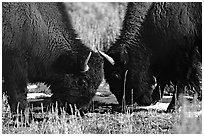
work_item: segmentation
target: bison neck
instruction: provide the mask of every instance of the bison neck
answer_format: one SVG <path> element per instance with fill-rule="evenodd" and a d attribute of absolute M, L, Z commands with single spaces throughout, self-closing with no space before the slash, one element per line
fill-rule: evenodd
<path fill-rule="evenodd" d="M 140 44 L 136 44 L 141 40 L 142 24 L 148 12 L 149 7 L 150 9 L 151 4 L 150 2 L 148 3 L 141 2 L 143 3 L 136 2 L 138 3 L 128 3 L 128 5 L 125 17 L 123 23 L 122 29 L 121 31 L 120 40 L 124 42 L 128 42 L 129 45 L 138 45 Z M 138 7 L 136 8 L 131 8 L 133 7 Z"/>

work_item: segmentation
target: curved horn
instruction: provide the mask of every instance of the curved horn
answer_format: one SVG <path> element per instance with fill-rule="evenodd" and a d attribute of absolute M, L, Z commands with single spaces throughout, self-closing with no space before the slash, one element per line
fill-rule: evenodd
<path fill-rule="evenodd" d="M 111 57 L 104 53 L 100 51 L 97 51 L 105 58 L 113 65 L 115 64 L 115 62 L 112 57 Z"/>
<path fill-rule="evenodd" d="M 91 56 L 92 52 L 91 51 L 87 57 L 87 59 L 86 59 L 84 64 L 87 65 L 88 65 L 88 62 Z"/>
<path fill-rule="evenodd" d="M 92 52 L 90 52 L 86 59 L 84 63 L 84 68 L 82 72 L 85 72 L 89 70 L 88 62 L 91 56 Z"/>

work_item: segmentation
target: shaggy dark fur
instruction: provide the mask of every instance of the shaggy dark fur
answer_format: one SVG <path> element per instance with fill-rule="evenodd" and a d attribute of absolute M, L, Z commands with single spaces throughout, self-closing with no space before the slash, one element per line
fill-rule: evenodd
<path fill-rule="evenodd" d="M 190 84 L 198 93 L 201 100 L 201 84 L 202 76 L 201 72 L 202 54 L 202 3 L 191 3 L 155 3 L 152 5 L 144 22 L 144 29 L 143 38 L 145 42 L 147 47 L 151 49 L 152 55 L 151 59 L 150 68 L 154 75 L 156 76 L 158 84 L 163 92 L 165 85 L 171 81 L 173 84 L 177 86 L 177 96 L 183 92 L 185 86 Z M 174 101 L 174 97 L 168 109 L 168 110 L 174 107 L 175 102 Z M 154 99 L 158 101 L 158 97 L 153 96 Z M 154 91 L 158 93 L 157 89 Z"/>
<path fill-rule="evenodd" d="M 17 104 L 19 101 L 21 109 L 25 109 L 27 105 L 26 97 L 27 93 L 27 82 L 44 82 L 50 85 L 53 92 L 53 98 L 58 101 L 60 105 L 64 106 L 65 103 L 70 104 L 76 104 L 80 110 L 88 105 L 95 93 L 102 79 L 102 59 L 99 54 L 94 52 L 83 44 L 80 40 L 76 39 L 77 35 L 76 35 L 71 23 L 70 18 L 66 11 L 65 6 L 61 3 L 3 3 L 2 8 L 3 12 L 2 17 L 3 42 L 2 51 L 3 56 L 2 59 L 2 66 L 4 83 L 3 84 L 3 91 L 8 94 L 8 101 L 11 107 L 12 112 L 16 111 Z M 90 51 L 92 54 L 88 63 L 90 69 L 86 72 L 81 72 L 84 66 L 84 62 Z"/>
<path fill-rule="evenodd" d="M 125 71 L 128 70 L 127 76 L 126 87 L 126 103 L 131 105 L 131 89 L 133 89 L 133 101 L 138 103 L 140 105 L 151 105 L 151 87 L 148 83 L 152 81 L 152 77 L 148 74 L 149 63 L 149 59 L 150 53 L 144 45 L 141 40 L 141 30 L 142 24 L 144 20 L 148 10 L 151 4 L 147 3 L 129 3 L 127 9 L 120 36 L 114 44 L 108 51 L 107 54 L 113 58 L 116 64 L 112 66 L 109 62 L 105 61 L 104 66 L 105 77 L 110 86 L 110 90 L 114 93 L 120 105 L 122 103 L 122 99 L 124 86 L 124 79 Z"/>
<path fill-rule="evenodd" d="M 129 3 L 127 9 L 120 37 L 108 51 L 107 54 L 115 59 L 115 65 L 112 66 L 109 62 L 105 61 L 104 67 L 105 73 L 105 77 L 110 86 L 111 91 L 115 94 L 120 104 L 122 100 L 124 76 L 126 70 L 128 70 L 126 94 L 126 101 L 130 102 L 131 89 L 133 89 L 135 102 L 141 105 L 150 105 L 151 103 L 160 100 L 159 95 L 158 87 L 155 89 L 153 95 L 151 86 L 154 81 L 152 76 L 155 76 L 157 80 L 157 86 L 161 86 L 162 92 L 165 85 L 171 81 L 178 86 L 178 93 L 180 94 L 183 90 L 184 85 L 190 84 L 195 88 L 197 92 L 201 93 L 201 75 L 202 37 L 202 7 L 201 3 Z M 170 108 L 174 107 L 173 100 Z"/>

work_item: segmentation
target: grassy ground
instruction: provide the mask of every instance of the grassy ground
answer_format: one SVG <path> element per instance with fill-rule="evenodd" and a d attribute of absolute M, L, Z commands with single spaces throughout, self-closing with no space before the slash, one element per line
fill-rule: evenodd
<path fill-rule="evenodd" d="M 198 133 L 202 133 L 202 114 L 197 114 L 196 115 L 197 111 L 202 111 L 201 106 L 201 102 L 195 101 L 191 103 L 185 102 L 182 108 L 176 112 L 172 113 L 166 113 L 162 111 L 150 109 L 148 110 L 140 110 L 136 108 L 135 112 L 131 112 L 130 113 L 131 109 L 124 113 L 119 113 L 117 112 L 113 113 L 107 112 L 103 113 L 87 112 L 84 117 L 81 117 L 78 111 L 70 115 L 64 112 L 59 116 L 57 108 L 51 107 L 53 108 L 45 112 L 43 110 L 37 113 L 33 113 L 33 117 L 29 123 L 28 119 L 23 121 L 19 121 L 17 117 L 14 121 L 12 118 L 7 103 L 6 97 L 4 95 L 3 104 L 2 129 L 2 134 L 66 134 L 134 134 L 168 134 L 189 133 L 193 134 Z"/>
<path fill-rule="evenodd" d="M 58 114 L 58 109 L 54 107 L 48 110 L 43 110 L 43 107 L 38 106 L 38 111 L 30 107 L 32 111 L 32 118 L 24 120 L 20 118 L 13 119 L 9 107 L 7 100 L 7 96 L 3 95 L 2 118 L 2 133 L 5 134 L 180 134 L 187 133 L 193 134 L 202 133 L 202 102 L 194 100 L 190 102 L 185 100 L 184 99 L 183 105 L 181 108 L 173 113 L 167 113 L 163 110 L 149 109 L 148 108 L 144 109 L 137 106 L 130 108 L 124 113 L 115 112 L 111 112 L 112 106 L 97 105 L 93 105 L 92 109 L 82 117 L 80 115 L 78 111 L 70 115 L 63 111 L 61 115 Z M 107 104 L 116 102 L 115 96 L 109 95 L 109 97 L 104 96 L 95 98 L 94 103 L 99 102 L 104 102 Z M 31 90 L 29 93 L 37 92 L 41 92 L 45 93 L 50 94 L 46 86 L 40 83 L 39 88 Z M 98 91 L 105 94 L 110 94 L 108 84 L 104 83 L 99 86 Z M 18 121 L 21 119 L 22 121 Z"/>
<path fill-rule="evenodd" d="M 186 102 L 181 110 L 174 113 L 166 113 L 162 111 L 152 110 L 135 110 L 135 112 L 130 112 L 131 110 L 125 113 L 110 113 L 108 109 L 104 114 L 101 113 L 89 112 L 83 117 L 79 116 L 77 112 L 73 115 L 69 115 L 64 112 L 59 117 L 57 109 L 53 108 L 47 111 L 40 111 L 37 113 L 33 113 L 38 120 L 32 118 L 29 123 L 27 119 L 20 122 L 17 117 L 14 121 L 11 115 L 6 96 L 3 96 L 2 105 L 2 134 L 23 134 L 29 134 L 84 134 L 121 134 L 126 133 L 130 134 L 132 133 L 141 134 L 145 133 L 152 134 L 159 133 L 157 134 L 182 133 L 202 133 L 202 115 L 190 114 L 194 112 L 201 111 L 202 103 L 195 101 L 191 103 Z M 71 16 L 74 27 L 79 35 L 79 38 L 88 46 L 94 50 L 98 48 L 105 51 L 115 40 L 119 34 L 119 32 L 124 14 L 126 3 L 67 3 L 67 10 Z M 39 92 L 50 93 L 50 90 L 46 88 L 43 84 L 39 84 L 40 89 L 30 91 Z M 99 91 L 107 91 L 107 85 L 100 87 Z M 104 98 L 98 98 L 102 100 Z M 188 112 L 190 109 L 191 113 Z"/>

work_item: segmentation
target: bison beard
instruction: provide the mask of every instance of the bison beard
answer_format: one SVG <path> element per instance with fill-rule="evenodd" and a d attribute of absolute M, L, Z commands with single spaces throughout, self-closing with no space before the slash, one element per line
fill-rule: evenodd
<path fill-rule="evenodd" d="M 3 3 L 2 6 L 3 31 L 2 61 L 2 67 L 4 83 L 3 84 L 3 90 L 8 96 L 8 101 L 12 112 L 16 112 L 17 103 L 19 103 L 20 109 L 24 110 L 27 106 L 27 102 L 26 98 L 27 94 L 27 82 L 44 82 L 50 86 L 53 93 L 53 99 L 59 102 L 59 106 L 64 106 L 65 103 L 70 104 L 76 104 L 80 109 L 86 108 L 89 104 L 97 89 L 102 79 L 102 59 L 99 54 L 94 52 L 83 44 L 80 40 L 78 40 L 70 22 L 70 18 L 66 12 L 66 6 L 62 3 Z"/>
<path fill-rule="evenodd" d="M 127 9 L 120 36 L 113 46 L 109 49 L 107 53 L 114 61 L 113 65 L 106 60 L 104 64 L 105 77 L 110 86 L 111 91 L 115 94 L 120 104 L 122 100 L 124 74 L 127 69 L 130 72 L 127 77 L 127 86 L 126 91 L 129 95 L 127 95 L 126 100 L 130 102 L 130 90 L 133 89 L 134 93 L 134 98 L 137 103 L 141 105 L 149 105 L 154 102 L 159 100 L 161 98 L 158 87 L 161 86 L 161 94 L 163 94 L 165 85 L 170 83 L 170 81 L 177 86 L 178 94 L 182 93 L 185 85 L 192 85 L 199 94 L 200 99 L 201 97 L 201 80 L 202 74 L 201 70 L 202 56 L 202 7 L 201 3 L 128 3 Z M 152 76 L 155 76 L 157 80 L 157 87 L 152 94 L 152 86 L 154 82 Z M 175 98 L 173 98 L 168 108 L 169 109 L 174 108 Z"/>

